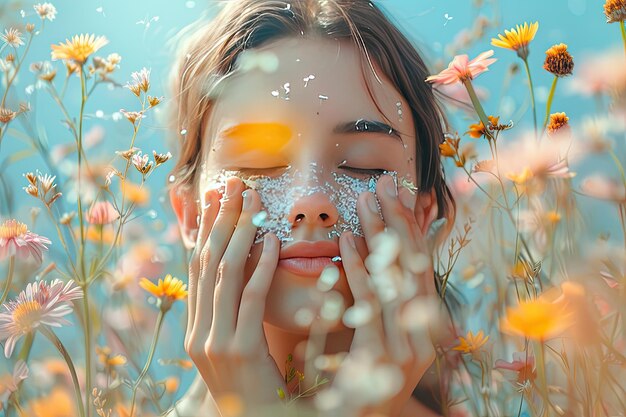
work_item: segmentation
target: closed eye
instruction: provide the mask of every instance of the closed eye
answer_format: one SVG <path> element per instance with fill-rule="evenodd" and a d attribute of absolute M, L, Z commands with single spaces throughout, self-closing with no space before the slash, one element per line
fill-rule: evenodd
<path fill-rule="evenodd" d="M 358 174 L 367 175 L 382 175 L 389 171 L 382 169 L 375 169 L 361 168 L 346 166 L 339 166 L 339 168 L 347 170 Z"/>

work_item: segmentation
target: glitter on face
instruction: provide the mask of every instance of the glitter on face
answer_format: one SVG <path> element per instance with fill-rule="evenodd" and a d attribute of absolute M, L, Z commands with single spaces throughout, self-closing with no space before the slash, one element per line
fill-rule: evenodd
<path fill-rule="evenodd" d="M 402 104 L 399 100 L 397 103 L 396 101 L 396 106 L 399 119 L 399 120 L 401 123 L 403 119 L 403 115 Z"/>
<path fill-rule="evenodd" d="M 255 216 L 254 224 L 258 226 L 255 243 L 262 241 L 264 235 L 271 232 L 275 234 L 281 242 L 292 241 L 292 225 L 288 219 L 296 201 L 302 198 L 320 192 L 326 195 L 335 207 L 339 215 L 338 221 L 330 227 L 329 238 L 338 237 L 345 231 L 350 231 L 356 236 L 364 236 L 356 209 L 358 196 L 363 192 L 375 192 L 377 180 L 384 174 L 367 175 L 361 178 L 341 173 L 331 172 L 332 180 L 326 181 L 321 179 L 321 171 L 315 163 L 311 163 L 307 173 L 289 167 L 280 175 L 275 176 L 253 175 L 248 175 L 239 171 L 221 170 L 205 177 L 212 188 L 216 186 L 223 189 L 228 178 L 233 177 L 240 177 L 246 186 L 256 190 L 259 194 L 264 211 Z M 398 186 L 397 172 L 391 171 L 384 173 L 392 176 Z M 263 221 L 255 222 L 257 216 L 263 216 Z"/>

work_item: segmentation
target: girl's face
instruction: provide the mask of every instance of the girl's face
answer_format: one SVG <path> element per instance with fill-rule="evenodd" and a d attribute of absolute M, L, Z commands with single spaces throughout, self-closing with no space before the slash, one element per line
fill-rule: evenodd
<path fill-rule="evenodd" d="M 367 64 L 362 66 L 357 48 L 347 41 L 303 37 L 283 39 L 245 53 L 237 61 L 238 71 L 220 83 L 213 97 L 214 105 L 205 126 L 202 147 L 203 160 L 199 196 L 212 187 L 220 187 L 228 176 L 239 176 L 259 192 L 266 214 L 259 216 L 260 234 L 270 231 L 281 239 L 281 256 L 268 297 L 265 321 L 289 331 L 306 331 L 306 317 L 319 310 L 323 297 L 317 283 L 320 272 L 339 254 L 338 237 L 345 230 L 354 231 L 359 252 L 364 259 L 368 252 L 364 239 L 359 237 L 359 220 L 356 214 L 356 198 L 360 192 L 372 189 L 376 179 L 386 171 L 391 172 L 399 184 L 415 183 L 415 128 L 410 109 L 405 100 L 379 69 L 375 75 Z M 334 261 L 339 270 L 339 278 L 333 289 L 339 293 L 346 307 L 352 305 L 353 299 L 340 262 Z M 261 243 L 253 245 L 247 266 L 247 279 L 251 276 L 261 251 Z M 369 94 L 365 76 L 371 88 Z"/>

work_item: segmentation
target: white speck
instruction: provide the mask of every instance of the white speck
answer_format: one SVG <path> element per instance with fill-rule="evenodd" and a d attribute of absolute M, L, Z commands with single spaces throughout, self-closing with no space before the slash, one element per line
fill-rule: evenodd
<path fill-rule="evenodd" d="M 95 113 L 95 116 L 98 118 L 103 118 L 104 114 L 105 113 L 101 110 L 97 110 Z"/>
<path fill-rule="evenodd" d="M 100 6 L 96 8 L 96 12 L 99 13 L 100 13 L 104 16 L 102 17 L 106 17 L 106 16 L 104 12 L 104 10 L 102 6 Z"/>
<path fill-rule="evenodd" d="M 449 21 L 453 19 L 454 18 L 447 13 L 446 14 L 445 12 L 444 17 L 446 19 L 446 23 L 445 21 L 444 26 L 446 26 Z"/>
<path fill-rule="evenodd" d="M 301 60 L 302 59 L 298 58 L 297 57 L 296 62 L 300 62 Z"/>
<path fill-rule="evenodd" d="M 151 219 L 156 219 L 158 215 L 156 211 L 152 209 L 147 212 L 148 217 Z"/>
<path fill-rule="evenodd" d="M 279 91 L 277 90 L 273 90 L 271 93 L 272 96 L 274 97 L 278 97 L 279 95 Z"/>
<path fill-rule="evenodd" d="M 286 94 L 289 94 L 290 92 L 290 83 L 285 83 L 283 86 L 284 89 Z"/>
<path fill-rule="evenodd" d="M 20 15 L 23 19 L 26 15 L 26 14 L 24 10 L 22 10 L 24 9 L 20 10 Z"/>
<path fill-rule="evenodd" d="M 187 133 L 187 129 L 182 129 L 180 132 L 181 135 L 186 135 Z"/>
<path fill-rule="evenodd" d="M 114 112 L 111 116 L 112 120 L 114 121 L 118 121 L 122 119 L 122 114 L 119 112 Z"/>
<path fill-rule="evenodd" d="M 322 94 L 318 95 L 318 98 L 321 100 L 328 100 L 328 96 L 324 95 L 320 95 Z"/>
<path fill-rule="evenodd" d="M 29 85 L 25 88 L 25 92 L 27 95 L 31 95 L 34 91 L 35 88 L 33 84 Z"/>
<path fill-rule="evenodd" d="M 175 181 L 176 177 L 174 175 L 170 175 L 168 178 L 168 182 L 171 183 L 173 183 Z"/>
<path fill-rule="evenodd" d="M 189 9 L 191 9 L 195 7 L 196 5 L 195 1 L 190 0 L 185 2 L 185 7 Z"/>

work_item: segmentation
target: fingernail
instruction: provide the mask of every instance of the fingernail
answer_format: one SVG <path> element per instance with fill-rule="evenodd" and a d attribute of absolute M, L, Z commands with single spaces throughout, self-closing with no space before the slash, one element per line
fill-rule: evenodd
<path fill-rule="evenodd" d="M 347 242 L 348 242 L 350 246 L 354 249 L 356 249 L 356 244 L 352 233 L 351 232 L 347 232 L 346 235 Z"/>
<path fill-rule="evenodd" d="M 402 204 L 402 205 L 411 210 L 414 210 L 416 205 L 416 196 L 413 194 L 408 190 L 404 188 L 400 190 L 399 194 L 399 198 Z"/>
<path fill-rule="evenodd" d="M 243 209 L 246 210 L 251 208 L 252 204 L 252 199 L 249 190 L 245 190 L 242 194 L 243 198 Z"/>
<path fill-rule="evenodd" d="M 375 197 L 373 193 L 368 193 L 366 197 L 366 202 L 368 206 L 372 213 L 378 214 L 379 208 L 378 210 L 378 205 Z"/>
<path fill-rule="evenodd" d="M 388 196 L 395 198 L 397 197 L 397 190 L 394 179 L 390 176 L 386 176 L 389 177 L 386 179 L 385 190 Z"/>

